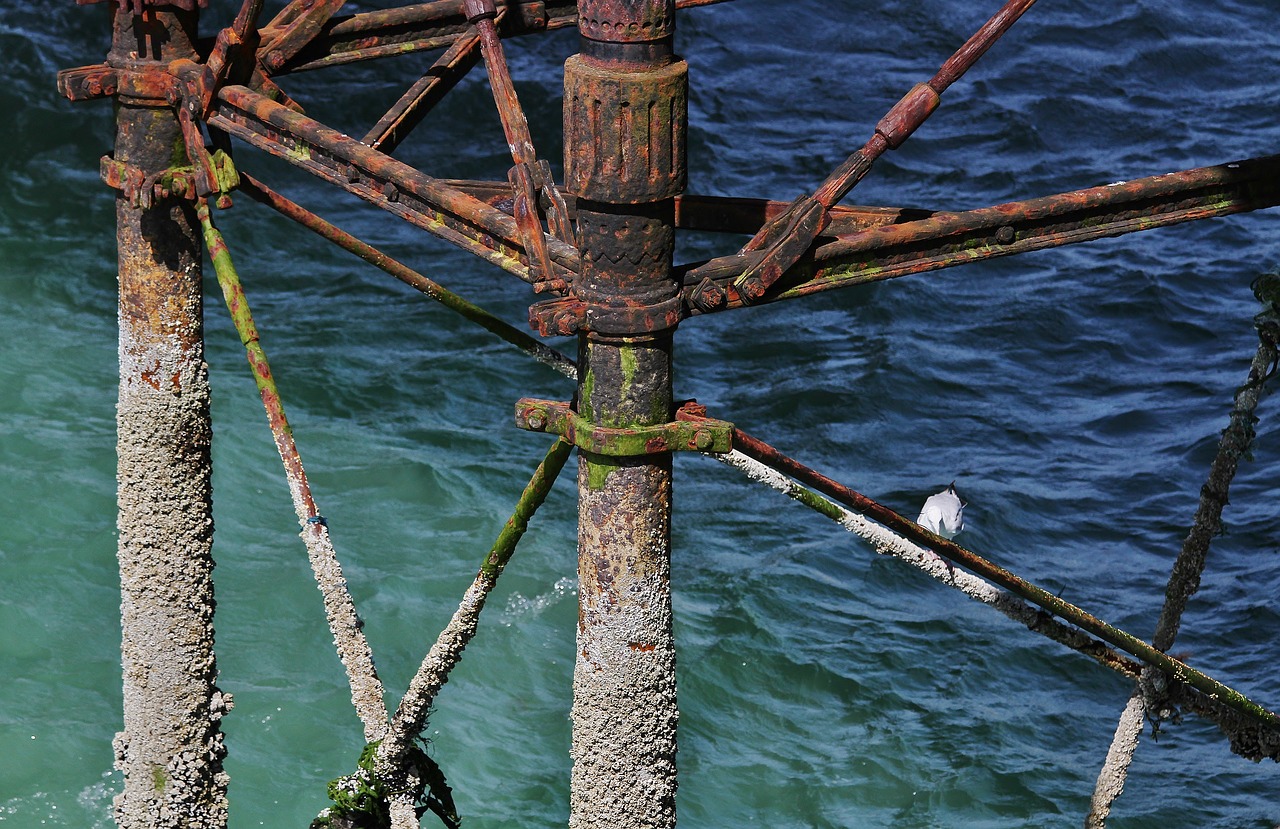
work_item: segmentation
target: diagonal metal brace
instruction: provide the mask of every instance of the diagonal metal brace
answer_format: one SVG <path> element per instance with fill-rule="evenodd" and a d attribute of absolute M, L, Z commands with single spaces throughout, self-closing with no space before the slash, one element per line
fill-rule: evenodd
<path fill-rule="evenodd" d="M 833 171 L 813 195 L 799 197 L 784 214 L 762 227 L 738 254 L 744 257 L 757 253 L 734 281 L 735 294 L 745 303 L 759 302 L 789 268 L 796 264 L 830 221 L 829 210 L 868 174 L 876 160 L 888 149 L 897 149 L 938 107 L 941 94 L 962 75 L 1010 28 L 1036 0 L 1007 0 L 1000 10 L 942 65 L 930 81 L 915 85 L 877 124 L 870 140 Z M 701 268 L 693 274 L 698 283 L 691 294 L 690 301 L 700 312 L 713 311 L 726 301 L 726 294 Z"/>
<path fill-rule="evenodd" d="M 515 409 L 516 425 L 525 430 L 555 434 L 585 451 L 595 454 L 618 457 L 632 457 L 676 451 L 697 451 L 715 453 L 726 453 L 732 450 L 733 424 L 703 417 L 650 426 L 623 428 L 611 428 L 592 424 L 572 409 L 569 403 L 527 398 L 517 401 Z"/>
<path fill-rule="evenodd" d="M 514 163 L 509 175 L 514 197 L 514 213 L 522 242 L 527 252 L 536 291 L 551 290 L 562 293 L 569 284 L 556 276 L 547 247 L 539 211 L 540 204 L 545 204 L 550 229 L 555 238 L 572 243 L 573 236 L 564 199 L 556 188 L 548 163 L 537 158 L 527 120 L 516 94 L 496 25 L 500 14 L 493 0 L 463 0 L 463 11 L 480 37 L 480 47 L 498 112 Z"/>

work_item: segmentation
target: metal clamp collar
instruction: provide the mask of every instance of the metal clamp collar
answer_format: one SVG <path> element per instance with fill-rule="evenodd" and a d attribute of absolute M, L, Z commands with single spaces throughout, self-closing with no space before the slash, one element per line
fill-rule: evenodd
<path fill-rule="evenodd" d="M 696 411 L 706 412 L 695 403 L 685 403 L 677 412 L 678 420 L 663 424 L 625 428 L 602 427 L 591 423 L 570 408 L 568 403 L 526 398 L 518 401 L 515 408 L 516 423 L 521 429 L 556 434 L 585 451 L 595 454 L 618 457 L 632 457 L 676 451 L 697 451 L 727 454 L 732 448 L 733 424 L 699 416 Z M 682 417 L 683 410 L 691 406 L 688 420 Z"/>

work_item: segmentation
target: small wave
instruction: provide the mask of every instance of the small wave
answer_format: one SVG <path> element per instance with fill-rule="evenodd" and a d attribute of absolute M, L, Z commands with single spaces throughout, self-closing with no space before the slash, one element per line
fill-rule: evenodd
<path fill-rule="evenodd" d="M 509 628 L 519 619 L 539 616 L 548 608 L 558 604 L 567 597 L 577 598 L 577 581 L 575 577 L 564 576 L 555 581 L 549 591 L 530 597 L 517 592 L 510 595 L 506 606 L 499 618 L 500 623 Z"/>

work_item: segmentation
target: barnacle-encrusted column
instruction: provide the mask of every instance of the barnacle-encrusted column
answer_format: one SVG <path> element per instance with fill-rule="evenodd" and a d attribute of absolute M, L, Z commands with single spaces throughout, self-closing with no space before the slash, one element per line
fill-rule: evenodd
<path fill-rule="evenodd" d="M 584 266 L 573 291 L 586 305 L 586 331 L 580 337 L 579 411 L 591 424 L 622 429 L 672 420 L 672 338 L 680 307 L 673 273 L 674 197 L 684 188 L 688 66 L 672 54 L 673 0 L 580 0 L 581 52 L 565 64 L 566 187 L 577 199 L 579 240 Z M 579 627 L 574 682 L 571 811 L 570 826 L 585 829 L 675 826 L 677 708 L 670 589 L 670 519 L 672 476 L 670 453 L 618 458 L 582 452 L 579 462 Z"/>
<path fill-rule="evenodd" d="M 226 776 L 221 768 L 224 749 L 218 721 L 229 705 L 215 687 L 216 669 L 213 647 L 212 523 L 210 465 L 209 385 L 203 351 L 200 235 L 193 204 L 142 186 L 117 199 L 119 287 L 118 517 L 121 588 L 124 730 L 116 737 L 117 767 L 125 773 L 124 792 L 116 797 L 116 820 L 122 829 L 204 829 L 226 826 Z M 144 5 L 136 15 L 131 3 L 114 4 L 114 37 L 108 63 L 120 71 L 115 159 L 148 175 L 186 162 L 182 134 L 172 106 L 162 97 L 164 65 L 177 58 L 193 58 L 197 13 L 168 5 Z"/>

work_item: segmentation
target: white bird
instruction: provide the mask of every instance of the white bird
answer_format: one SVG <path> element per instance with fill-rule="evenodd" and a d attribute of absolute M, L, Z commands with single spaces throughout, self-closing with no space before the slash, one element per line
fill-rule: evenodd
<path fill-rule="evenodd" d="M 928 498 L 925 502 L 916 523 L 929 530 L 949 540 L 964 529 L 963 512 L 966 503 L 962 501 L 956 492 L 953 481 L 945 490 Z"/>

